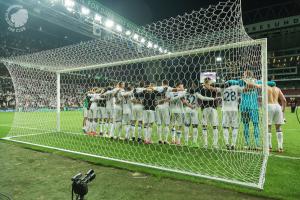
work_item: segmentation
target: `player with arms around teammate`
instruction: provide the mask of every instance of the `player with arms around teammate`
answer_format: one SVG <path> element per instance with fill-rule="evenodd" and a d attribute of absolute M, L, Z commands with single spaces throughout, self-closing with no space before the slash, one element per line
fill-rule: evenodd
<path fill-rule="evenodd" d="M 204 148 L 207 148 L 208 144 L 208 137 L 207 133 L 208 129 L 208 125 L 211 124 L 213 129 L 213 146 L 214 148 L 218 148 L 218 124 L 219 126 L 217 107 L 217 95 L 220 91 L 220 88 L 216 88 L 211 86 L 212 82 L 212 79 L 208 77 L 207 76 L 204 80 L 204 84 L 200 88 L 200 93 L 202 96 L 211 98 L 214 100 L 207 100 L 209 99 L 202 100 L 201 108 L 202 112 L 202 127 L 204 144 Z"/>
<path fill-rule="evenodd" d="M 137 140 L 139 143 L 142 142 L 142 136 L 143 118 L 143 110 L 144 112 L 143 99 L 144 98 L 143 91 L 145 90 L 144 85 L 145 87 L 144 81 L 142 81 L 139 83 L 139 87 L 138 87 L 134 89 L 133 94 L 131 101 L 132 105 L 132 112 L 131 125 L 132 141 L 135 141 L 136 124 L 138 123 L 137 132 L 138 130 L 138 138 Z"/>
<path fill-rule="evenodd" d="M 238 134 L 239 126 L 239 101 L 240 95 L 243 91 L 244 88 L 239 86 L 240 85 L 235 85 L 225 84 L 225 88 L 222 92 L 222 119 L 223 133 L 226 146 L 227 150 L 234 150 L 235 148 Z M 231 145 L 230 147 L 229 140 L 229 129 L 232 128 L 232 136 Z"/>
<path fill-rule="evenodd" d="M 127 142 L 130 138 L 131 120 L 132 116 L 132 106 L 131 101 L 133 94 L 133 88 L 129 85 L 128 84 L 126 88 L 125 86 L 125 90 L 121 90 L 119 93 L 121 99 L 122 105 L 122 124 L 125 125 L 125 140 L 127 140 Z"/>
<path fill-rule="evenodd" d="M 278 144 L 278 152 L 283 152 L 283 133 L 281 129 L 282 124 L 284 124 L 284 118 L 283 113 L 285 112 L 286 102 L 287 102 L 282 92 L 278 87 L 274 86 L 272 87 L 268 87 L 268 109 L 269 131 L 268 135 L 269 141 L 268 139 L 270 151 L 271 149 L 272 151 L 272 134 L 271 132 L 272 124 L 275 124 L 277 138 Z M 280 107 L 279 100 L 281 104 L 281 106 Z"/>
<path fill-rule="evenodd" d="M 159 93 L 156 96 L 156 101 L 157 105 L 156 110 L 156 115 L 157 131 L 159 139 L 159 144 L 168 144 L 168 136 L 170 131 L 169 127 L 170 123 L 170 113 L 169 109 L 170 109 L 168 96 L 170 92 L 174 92 L 176 91 L 175 87 L 174 89 L 169 86 L 169 84 L 168 80 L 163 80 L 162 82 L 162 86 L 152 88 Z M 164 132 L 164 134 L 164 138 L 162 138 L 162 132 Z M 164 131 L 163 130 L 163 125 L 164 127 Z"/>
<path fill-rule="evenodd" d="M 184 108 L 183 106 L 184 98 L 186 95 L 187 94 L 185 90 L 184 92 L 184 87 L 183 83 L 180 82 L 176 84 L 176 92 L 170 92 L 168 95 L 169 100 L 170 98 L 170 111 L 171 115 L 172 133 L 172 144 L 175 144 L 180 145 L 181 139 L 182 130 L 184 121 Z"/>
<path fill-rule="evenodd" d="M 143 91 L 143 97 L 144 95 L 143 102 L 144 109 L 143 116 L 143 121 L 145 132 L 145 144 L 151 144 L 152 142 L 151 138 L 153 125 L 155 121 L 155 117 L 156 101 L 156 96 L 158 93 L 158 91 L 153 90 L 153 88 L 150 84 L 150 82 L 146 82 L 146 90 Z"/>

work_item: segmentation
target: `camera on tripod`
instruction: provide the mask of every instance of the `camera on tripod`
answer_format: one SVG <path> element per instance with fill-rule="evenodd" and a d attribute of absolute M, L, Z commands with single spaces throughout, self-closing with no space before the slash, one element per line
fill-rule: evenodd
<path fill-rule="evenodd" d="M 84 200 L 84 196 L 88 193 L 88 183 L 94 180 L 96 176 L 93 169 L 91 169 L 86 173 L 85 177 L 82 178 L 82 174 L 80 173 L 79 173 L 72 178 L 72 200 L 73 200 L 74 195 L 75 193 L 76 200 Z"/>

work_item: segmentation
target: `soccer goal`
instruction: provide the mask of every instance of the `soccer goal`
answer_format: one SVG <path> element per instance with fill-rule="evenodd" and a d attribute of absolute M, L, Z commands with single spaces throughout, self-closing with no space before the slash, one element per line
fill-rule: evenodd
<path fill-rule="evenodd" d="M 268 157 L 266 92 L 267 82 L 267 39 L 252 40 L 245 32 L 242 21 L 241 5 L 239 0 L 230 0 L 201 10 L 157 22 L 143 27 L 135 28 L 118 25 L 118 20 L 96 14 L 88 19 L 91 27 L 96 27 L 102 32 L 97 39 L 59 48 L 26 55 L 1 59 L 11 74 L 15 90 L 17 104 L 12 127 L 5 140 L 22 143 L 145 167 L 252 187 L 263 188 Z M 240 94 L 223 92 L 229 83 L 238 86 L 241 90 Z M 224 105 L 226 101 L 234 101 L 232 114 L 224 116 Z M 133 110 L 137 104 L 141 105 L 138 111 Z M 159 108 L 161 104 L 165 105 L 163 113 Z M 73 12 L 81 5 L 76 3 Z M 250 80 L 253 84 L 249 85 L 245 79 Z"/>

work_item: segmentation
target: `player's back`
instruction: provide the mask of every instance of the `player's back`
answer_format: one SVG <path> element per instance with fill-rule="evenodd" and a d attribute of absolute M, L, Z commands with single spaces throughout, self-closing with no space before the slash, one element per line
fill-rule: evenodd
<path fill-rule="evenodd" d="M 181 92 L 183 91 L 179 92 L 170 92 L 168 95 L 168 96 L 170 99 L 170 106 L 171 112 L 176 113 L 183 113 L 183 105 L 182 98 L 185 98 L 184 97 L 185 92 Z M 183 97 L 181 98 L 177 98 L 179 97 L 181 96 Z"/>
<path fill-rule="evenodd" d="M 277 87 L 268 87 L 267 91 L 268 93 L 268 104 L 279 104 L 278 99 L 279 101 L 279 96 L 281 92 L 281 90 Z"/>
<path fill-rule="evenodd" d="M 242 89 L 240 86 L 234 85 L 229 87 L 228 87 L 223 90 L 222 97 L 222 110 L 225 111 L 238 111 L 239 99 L 240 94 L 242 93 Z"/>

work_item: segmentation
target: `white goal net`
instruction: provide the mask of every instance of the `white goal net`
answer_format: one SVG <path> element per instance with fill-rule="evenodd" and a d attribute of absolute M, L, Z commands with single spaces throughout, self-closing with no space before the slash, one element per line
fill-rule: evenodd
<path fill-rule="evenodd" d="M 11 73 L 16 95 L 16 110 L 12 127 L 6 139 L 18 142 L 122 162 L 147 167 L 254 187 L 263 188 L 268 153 L 265 140 L 266 130 L 266 40 L 251 40 L 243 28 L 240 0 L 231 0 L 197 11 L 161 21 L 142 27 L 127 27 L 111 17 L 95 13 L 78 3 L 70 0 L 64 0 L 63 4 L 71 14 L 81 13 L 83 17 L 89 15 L 85 21 L 94 33 L 96 39 L 61 48 L 44 51 L 32 54 L 1 59 Z"/>

